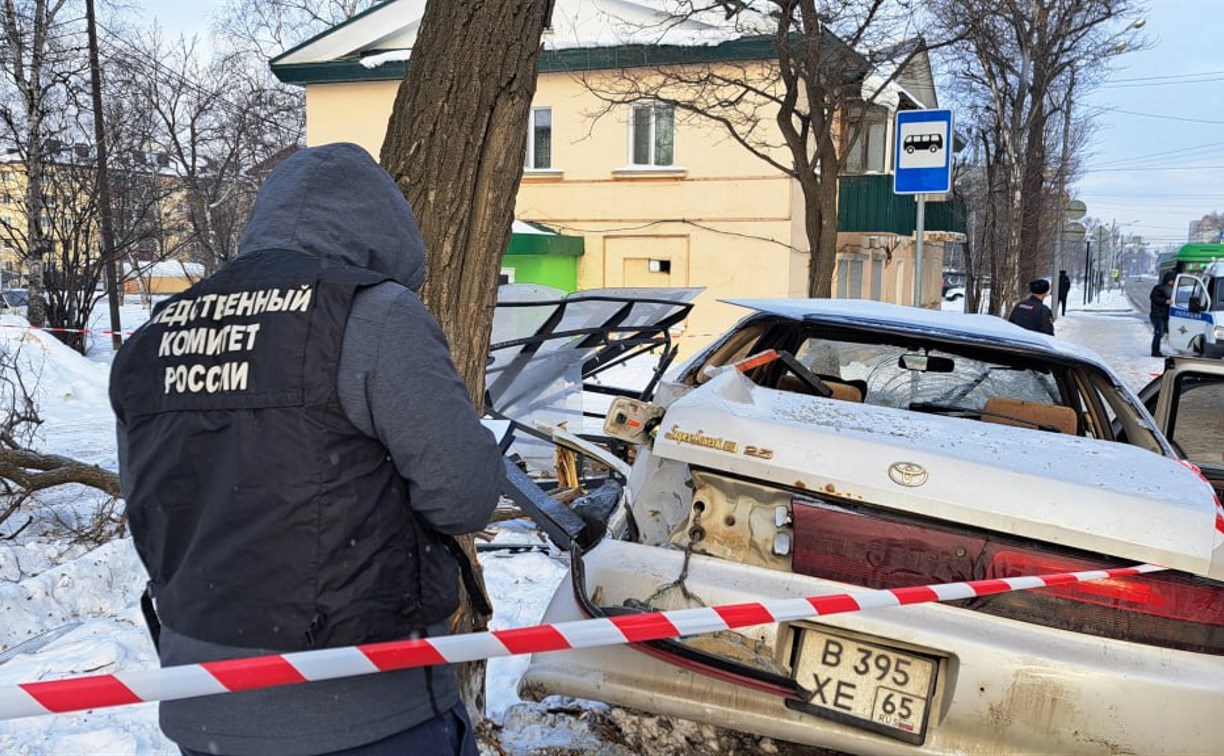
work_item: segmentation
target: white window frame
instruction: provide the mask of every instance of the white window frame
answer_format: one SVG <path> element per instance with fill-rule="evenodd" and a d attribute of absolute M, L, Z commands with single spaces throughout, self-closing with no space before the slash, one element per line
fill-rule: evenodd
<path fill-rule="evenodd" d="M 890 120 L 888 110 L 882 106 L 872 103 L 856 103 L 846 109 L 847 119 L 844 147 L 846 151 L 845 162 L 845 175 L 878 175 L 888 172 L 889 168 L 891 136 L 890 131 Z M 851 159 L 855 152 L 863 159 L 860 165 L 850 166 Z M 870 166 L 873 156 L 880 159 L 880 166 Z M 878 131 L 873 133 L 873 127 L 878 127 Z"/>
<path fill-rule="evenodd" d="M 882 301 L 883 295 L 883 283 L 885 270 L 887 262 L 886 254 L 873 252 L 871 255 L 870 293 L 869 298 L 875 301 Z"/>
<path fill-rule="evenodd" d="M 629 106 L 628 131 L 628 166 L 634 169 L 646 169 L 673 170 L 677 167 L 676 152 L 676 130 L 675 107 L 659 101 L 641 101 L 633 103 Z M 664 164 L 657 163 L 657 110 L 660 106 L 670 108 L 672 116 L 672 149 L 671 162 Z M 649 128 L 649 162 L 641 163 L 635 161 L 635 135 L 637 126 L 636 115 L 639 108 L 649 108 L 651 114 Z"/>
<path fill-rule="evenodd" d="M 837 256 L 835 279 L 836 285 L 836 299 L 861 299 L 864 277 L 864 267 L 871 264 L 869 256 L 852 253 L 844 253 Z"/>
<path fill-rule="evenodd" d="M 556 170 L 554 166 L 555 160 L 554 141 L 555 121 L 552 116 L 552 108 L 548 106 L 531 108 L 528 127 L 527 144 L 524 166 L 525 171 L 551 172 Z M 536 112 L 547 111 L 549 115 L 549 166 L 535 167 L 536 119 Z"/>

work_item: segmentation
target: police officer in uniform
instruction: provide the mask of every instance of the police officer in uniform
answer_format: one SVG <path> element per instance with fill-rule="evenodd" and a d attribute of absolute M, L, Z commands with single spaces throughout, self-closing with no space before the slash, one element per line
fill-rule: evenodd
<path fill-rule="evenodd" d="M 1050 335 L 1054 334 L 1053 316 L 1051 310 L 1043 304 L 1050 291 L 1050 283 L 1044 279 L 1035 279 L 1028 284 L 1030 296 L 1016 305 L 1010 314 L 1009 321 L 1026 329 Z"/>
<path fill-rule="evenodd" d="M 444 634 L 458 602 L 458 580 L 467 563 L 450 537 L 483 528 L 497 502 L 503 475 L 499 449 L 475 415 L 440 328 L 415 295 L 425 277 L 425 253 L 414 215 L 391 177 L 357 145 L 341 144 L 302 150 L 277 167 L 261 188 L 237 257 L 205 280 L 160 304 L 149 321 L 120 349 L 111 368 L 110 397 L 117 419 L 120 476 L 135 546 L 149 575 L 148 614 L 164 666 Z M 162 730 L 187 754 L 476 754 L 475 740 L 451 669 L 440 666 L 164 702 L 159 710 Z"/>
<path fill-rule="evenodd" d="M 1161 350 L 1161 342 L 1168 333 L 1170 308 L 1173 300 L 1173 287 L 1176 276 L 1176 272 L 1168 271 L 1163 274 L 1159 283 L 1153 287 L 1150 293 L 1150 307 L 1149 318 L 1153 328 L 1153 335 L 1151 345 L 1151 356 L 1160 358 L 1164 356 Z"/>

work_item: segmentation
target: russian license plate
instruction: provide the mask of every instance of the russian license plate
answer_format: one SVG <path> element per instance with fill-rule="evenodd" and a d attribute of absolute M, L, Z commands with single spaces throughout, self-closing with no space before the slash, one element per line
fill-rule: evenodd
<path fill-rule="evenodd" d="M 935 659 L 816 630 L 803 629 L 794 668 L 797 683 L 813 695 L 805 702 L 793 702 L 795 708 L 917 744 L 924 740 L 928 714 L 934 693 L 938 663 Z"/>

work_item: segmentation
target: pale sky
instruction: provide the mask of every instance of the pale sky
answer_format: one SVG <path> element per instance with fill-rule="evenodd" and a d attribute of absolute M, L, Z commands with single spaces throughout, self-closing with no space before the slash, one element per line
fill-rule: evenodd
<path fill-rule="evenodd" d="M 1115 69 L 1103 87 L 1083 100 L 1081 105 L 1097 109 L 1093 154 L 1075 195 L 1087 204 L 1089 215 L 1121 224 L 1139 220 L 1126 231 L 1143 235 L 1156 245 L 1185 243 L 1189 222 L 1211 211 L 1224 211 L 1224 43 L 1224 0 L 1151 0 L 1142 32 L 1150 41 L 1151 48 L 1117 57 Z"/>
<path fill-rule="evenodd" d="M 1089 216 L 1124 225 L 1127 232 L 1141 234 L 1155 246 L 1185 243 L 1189 222 L 1211 211 L 1224 210 L 1224 0 L 1150 0 L 1141 32 L 1151 48 L 1119 56 L 1104 87 L 1081 98 L 1079 107 L 1094 109 L 1097 128 L 1084 177 L 1073 187 L 1073 194 L 1087 204 Z M 135 0 L 170 33 L 207 34 L 210 20 L 224 0 Z"/>
<path fill-rule="evenodd" d="M 135 0 L 135 5 L 143 7 L 149 20 L 156 19 L 167 32 L 172 35 L 183 33 L 190 35 L 198 33 L 201 37 L 206 36 L 213 14 L 221 9 L 224 0 Z"/>

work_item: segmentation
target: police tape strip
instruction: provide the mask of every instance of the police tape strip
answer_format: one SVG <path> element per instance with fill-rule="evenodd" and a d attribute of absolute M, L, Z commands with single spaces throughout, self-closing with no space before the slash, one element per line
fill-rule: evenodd
<path fill-rule="evenodd" d="M 40 331 L 55 333 L 89 333 L 107 335 L 113 335 L 118 334 L 126 336 L 131 335 L 134 331 L 117 331 L 106 329 L 85 329 L 50 327 L 36 327 L 31 325 L 11 324 L 0 324 L 0 328 Z"/>
<path fill-rule="evenodd" d="M 1007 592 L 1143 574 L 1166 569 L 1149 563 L 1127 568 L 974 581 L 848 593 L 608 617 L 428 639 L 418 639 L 245 658 L 141 671 L 33 682 L 0 688 L 0 720 L 233 692 L 412 668 L 473 661 L 505 656 L 637 643 L 881 608 L 969 598 Z"/>

